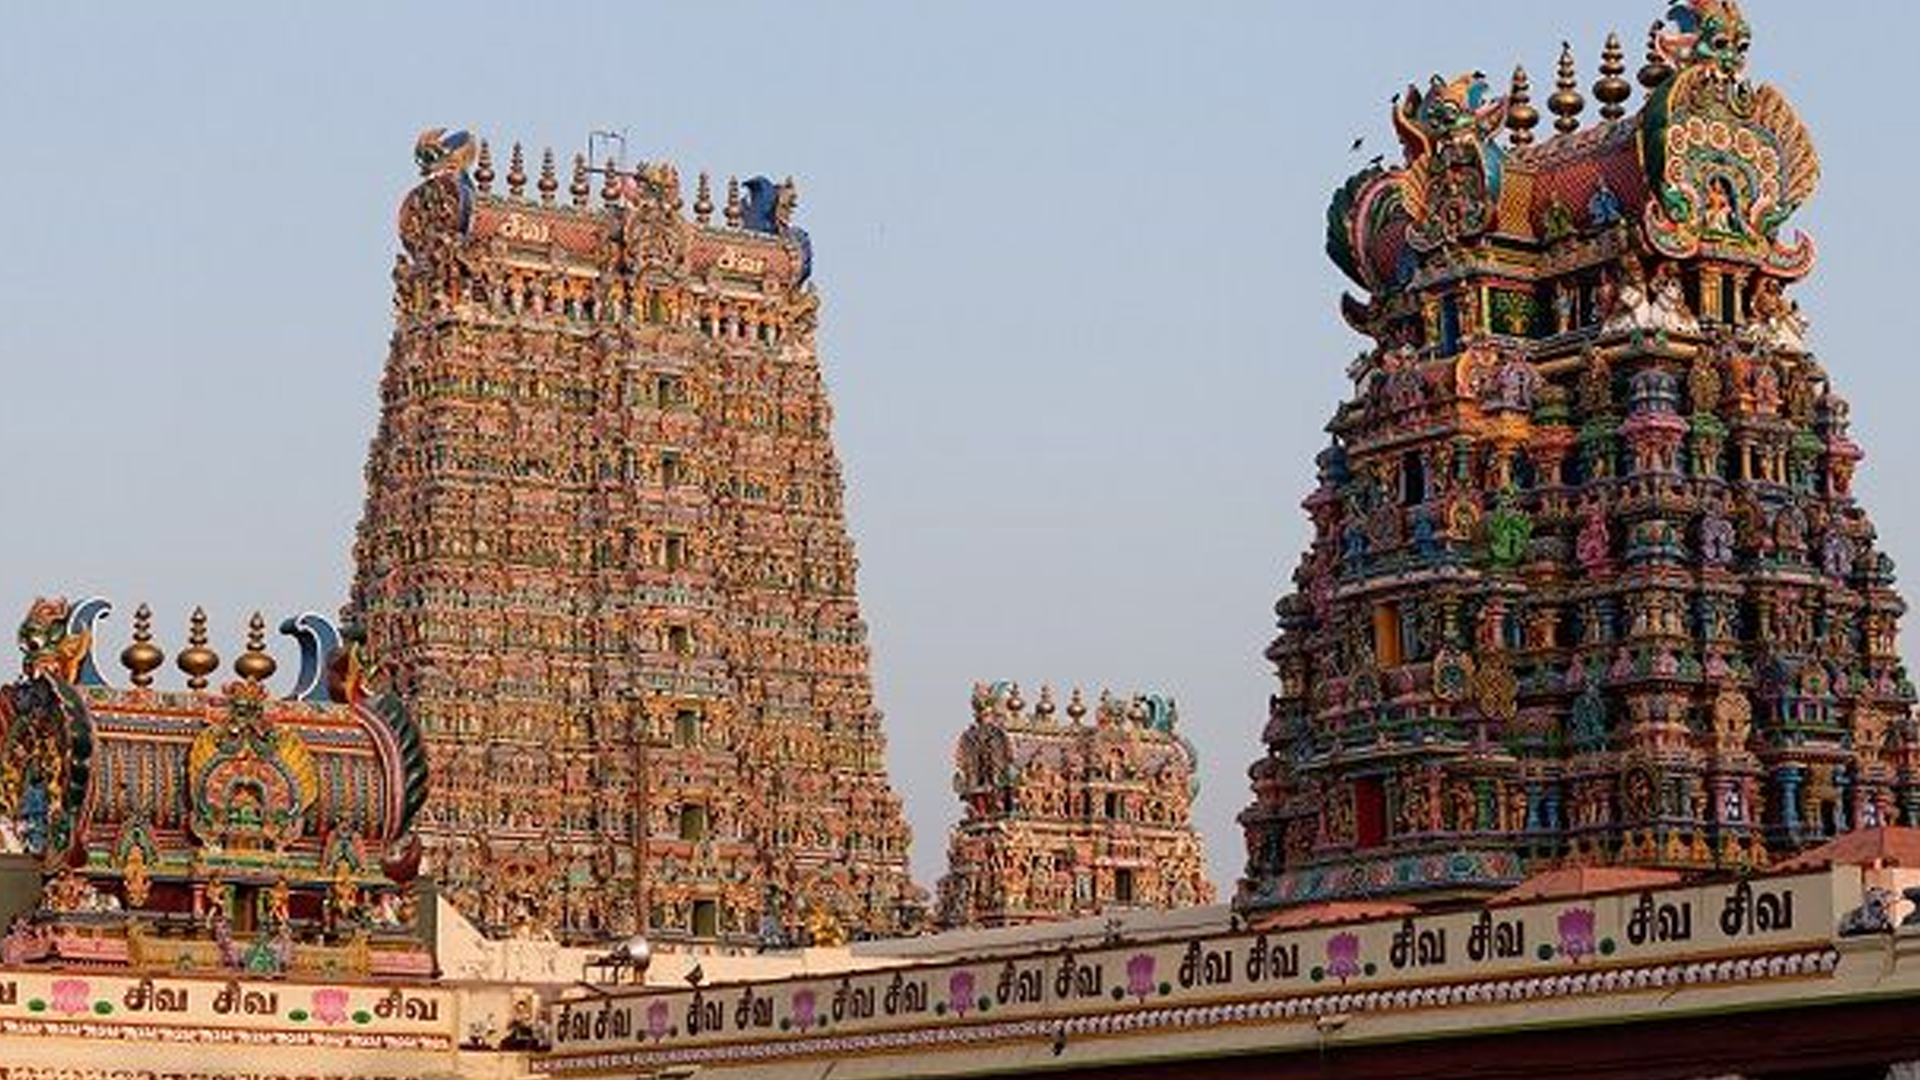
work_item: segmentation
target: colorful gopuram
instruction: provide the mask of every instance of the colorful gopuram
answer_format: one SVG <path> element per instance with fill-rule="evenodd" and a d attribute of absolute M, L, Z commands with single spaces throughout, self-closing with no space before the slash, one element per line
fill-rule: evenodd
<path fill-rule="evenodd" d="M 1191 744 L 1176 732 L 1177 716 L 1173 700 L 1150 694 L 1121 699 L 1103 691 L 1087 723 L 1088 705 L 1075 688 L 1060 718 L 1052 690 L 1044 687 L 1030 711 L 1015 684 L 976 685 L 973 696 L 974 721 L 961 736 L 955 753 L 954 787 L 965 809 L 950 835 L 948 872 L 938 885 L 939 921 L 948 928 L 1009 926 L 1094 915 L 1115 908 L 1177 908 L 1212 903 L 1214 890 L 1205 869 L 1202 843 L 1190 820 L 1197 756 Z"/>
<path fill-rule="evenodd" d="M 402 203 L 394 281 L 395 326 L 369 465 L 351 608 L 419 718 L 437 781 L 421 823 L 430 868 L 459 908 L 491 934 L 546 933 L 581 941 L 645 932 L 656 942 L 796 940 L 806 926 L 827 937 L 900 931 L 918 919 L 925 897 L 907 877 L 908 827 L 886 775 L 836 459 L 814 333 L 819 305 L 791 182 L 728 181 L 720 206 L 703 174 L 688 216 L 673 167 L 575 163 L 562 178 L 549 151 L 531 177 L 520 146 L 512 148 L 499 191 L 490 148 L 461 132 L 428 131 L 415 148 L 423 178 Z"/>
<path fill-rule="evenodd" d="M 1909 678 L 1894 649 L 1900 614 L 1891 564 L 1850 484 L 1862 452 L 1788 289 L 1814 267 L 1813 241 L 1785 226 L 1814 190 L 1820 167 L 1808 133 L 1782 93 L 1746 78 L 1749 24 L 1733 2 L 1690 0 L 1651 31 L 1635 109 L 1619 39 L 1608 38 L 1593 85 L 1598 121 L 1586 127 L 1573 56 L 1564 47 L 1546 107 L 1554 132 L 1536 140 L 1541 114 L 1523 69 L 1500 97 L 1476 74 L 1406 88 L 1391 112 L 1405 161 L 1366 168 L 1337 190 L 1329 212 L 1328 253 L 1367 298 L 1342 301 L 1347 320 L 1373 343 L 1350 367 L 1354 394 L 1336 409 L 1307 508 L 1314 530 L 1268 652 L 1279 677 L 1244 823 L 1249 861 L 1237 901 L 1251 910 L 1339 897 L 1485 895 L 1556 864 L 1602 864 L 1696 870 L 1755 868 L 1849 828 L 1920 823 L 1920 763 Z"/>
<path fill-rule="evenodd" d="M 282 627 L 299 640 L 303 661 L 290 695 L 275 698 L 265 686 L 276 670 L 258 615 L 224 689 L 208 689 L 221 659 L 208 645 L 204 615 L 196 612 L 177 666 L 188 676 L 185 692 L 156 689 L 152 681 L 167 656 L 153 641 L 147 610 L 136 613 L 134 641 L 121 654 L 132 685 L 110 687 L 93 657 L 93 632 L 108 603 L 36 602 L 19 632 L 25 677 L 0 689 L 0 905 L 11 917 L 0 946 L 0 966 L 54 966 L 143 972 L 422 979 L 434 975 L 431 955 L 416 931 L 414 886 L 422 849 L 410 826 L 427 795 L 426 756 L 416 729 L 398 700 L 379 686 L 364 649 L 315 615 L 300 616 Z"/>

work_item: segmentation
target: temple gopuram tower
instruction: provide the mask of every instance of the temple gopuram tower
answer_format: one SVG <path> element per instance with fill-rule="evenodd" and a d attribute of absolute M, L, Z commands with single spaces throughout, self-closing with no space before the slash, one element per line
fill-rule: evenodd
<path fill-rule="evenodd" d="M 1089 723 L 1082 692 L 1074 689 L 1061 719 L 1051 689 L 1044 687 L 1030 712 L 1016 685 L 976 685 L 973 697 L 974 720 L 958 742 L 954 783 L 964 807 L 963 818 L 951 831 L 948 872 L 939 885 L 939 920 L 946 927 L 1008 926 L 1095 915 L 1111 908 L 1174 908 L 1214 902 L 1201 841 L 1190 820 L 1198 756 L 1178 732 L 1173 700 L 1150 694 L 1123 700 L 1102 692 Z"/>
<path fill-rule="evenodd" d="M 487 143 L 436 129 L 416 147 L 423 178 L 402 203 L 394 278 L 395 331 L 382 385 L 351 607 L 423 728 L 438 782 L 420 827 L 432 871 L 457 905 L 490 933 L 549 932 L 574 941 L 645 931 L 656 940 L 755 941 L 806 920 L 835 934 L 901 930 L 923 903 L 907 875 L 908 828 L 886 775 L 842 494 L 814 333 L 818 307 L 806 234 L 791 223 L 795 188 L 756 177 L 716 195 L 702 174 L 689 216 L 672 166 L 558 168 L 549 151 L 534 172 L 516 144 L 500 177 Z"/>
<path fill-rule="evenodd" d="M 1345 298 L 1345 317 L 1374 344 L 1351 365 L 1354 393 L 1335 413 L 1307 509 L 1315 528 L 1268 652 L 1279 677 L 1244 823 L 1249 861 L 1237 901 L 1250 910 L 1342 897 L 1486 895 L 1539 870 L 1567 864 L 1701 869 L 1759 867 L 1842 830 L 1920 820 L 1920 765 L 1909 678 L 1894 649 L 1903 603 L 1851 481 L 1862 452 L 1848 435 L 1848 405 L 1833 388 L 1788 290 L 1814 267 L 1813 242 L 1784 226 L 1814 190 L 1820 167 L 1808 133 L 1780 91 L 1747 81 L 1748 22 L 1728 0 L 1677 3 L 1650 34 L 1637 108 L 1617 37 L 1602 52 L 1590 126 L 1572 55 L 1564 46 L 1546 107 L 1554 131 L 1536 139 L 1542 114 L 1524 70 L 1499 97 L 1476 75 L 1406 89 L 1392 111 L 1405 162 L 1363 170 L 1334 193 L 1327 250 L 1368 299 Z"/>

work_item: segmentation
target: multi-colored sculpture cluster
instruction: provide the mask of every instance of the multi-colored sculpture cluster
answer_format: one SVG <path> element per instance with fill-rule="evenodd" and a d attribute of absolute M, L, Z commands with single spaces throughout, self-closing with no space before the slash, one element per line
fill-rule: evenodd
<path fill-rule="evenodd" d="M 949 871 L 939 884 L 939 919 L 947 927 L 1015 925 L 1097 914 L 1114 907 L 1172 908 L 1212 903 L 1214 890 L 1205 870 L 1202 844 L 1190 821 L 1197 759 L 1191 744 L 1177 733 L 1173 700 L 1144 694 L 1124 701 L 1103 691 L 1087 724 L 1088 708 L 1080 691 L 1074 689 L 1061 720 L 1051 688 L 1043 688 L 1030 712 L 1016 685 L 976 685 L 973 696 L 974 722 L 958 740 L 954 785 L 965 809 L 950 838 Z"/>
<path fill-rule="evenodd" d="M 1334 194 L 1327 249 L 1369 299 L 1343 301 L 1348 320 L 1375 344 L 1352 365 L 1355 394 L 1337 410 L 1308 509 L 1315 531 L 1268 654 L 1280 677 L 1244 823 L 1250 858 L 1238 902 L 1256 908 L 1344 895 L 1484 893 L 1559 862 L 1698 868 L 1755 866 L 1852 826 L 1920 823 L 1920 762 L 1909 679 L 1897 656 L 1893 568 L 1850 487 L 1861 452 L 1786 287 L 1813 267 L 1813 242 L 1782 227 L 1814 190 L 1819 162 L 1802 123 L 1777 90 L 1746 81 L 1747 21 L 1728 0 L 1677 3 L 1651 34 L 1635 113 L 1618 38 L 1609 38 L 1594 91 L 1601 122 L 1584 130 L 1572 55 L 1563 50 L 1548 107 L 1557 133 L 1540 143 L 1525 71 L 1497 98 L 1477 75 L 1406 89 L 1393 108 L 1405 163 L 1365 169 Z"/>
<path fill-rule="evenodd" d="M 550 932 L 571 940 L 626 935 L 739 942 L 902 930 L 925 904 L 907 875 L 907 825 L 886 777 L 837 460 L 814 338 L 817 309 L 806 234 L 791 223 L 796 189 L 760 178 L 727 184 L 719 222 L 708 177 L 700 176 L 689 220 L 673 167 L 574 164 L 565 192 L 550 151 L 531 186 L 521 148 L 514 146 L 499 193 L 489 146 L 460 132 L 428 131 L 416 149 L 424 178 L 401 206 L 394 332 L 371 459 L 352 604 L 420 719 L 439 782 L 422 824 L 431 866 L 457 905 L 491 933 Z"/>
<path fill-rule="evenodd" d="M 134 642 L 121 654 L 132 687 L 108 687 L 93 658 L 93 628 L 111 609 L 105 601 L 39 600 L 18 633 L 26 676 L 0 689 L 0 853 L 35 857 L 45 878 L 38 910 L 17 919 L 0 942 L 0 963 L 78 963 L 173 971 L 209 969 L 428 977 L 432 959 L 414 931 L 415 883 L 421 851 L 410 824 L 427 796 L 426 754 L 417 730 L 396 698 L 376 687 L 364 647 L 311 614 L 282 624 L 301 646 L 302 667 L 291 695 L 275 698 L 265 685 L 277 670 L 256 614 L 231 682 L 216 693 L 207 688 L 221 660 L 208 646 L 204 613 L 196 612 L 177 665 L 189 678 L 185 693 L 154 689 L 153 672 L 165 662 L 144 607 L 136 614 Z"/>

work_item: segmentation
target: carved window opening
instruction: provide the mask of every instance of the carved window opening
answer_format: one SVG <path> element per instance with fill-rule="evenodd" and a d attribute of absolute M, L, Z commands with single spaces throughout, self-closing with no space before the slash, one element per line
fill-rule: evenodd
<path fill-rule="evenodd" d="M 1400 609 L 1398 603 L 1384 603 L 1375 605 L 1373 614 L 1374 647 L 1376 664 L 1382 668 L 1398 666 L 1404 662 L 1402 624 Z"/>
<path fill-rule="evenodd" d="M 677 747 L 690 748 L 699 746 L 701 742 L 701 715 L 696 709 L 681 709 L 676 713 L 674 742 Z"/>
<path fill-rule="evenodd" d="M 692 936 L 699 938 L 712 938 L 718 936 L 718 910 L 717 901 L 709 899 L 694 900 L 691 906 L 689 931 Z"/>
<path fill-rule="evenodd" d="M 1387 830 L 1386 795 L 1384 779 L 1379 776 L 1356 778 L 1352 785 L 1354 804 L 1355 844 L 1358 849 L 1378 848 L 1385 843 Z"/>
<path fill-rule="evenodd" d="M 665 568 L 671 571 L 683 568 L 687 562 L 687 542 L 685 537 L 677 534 L 669 534 L 664 538 L 663 555 Z"/>
<path fill-rule="evenodd" d="M 709 822 L 707 808 L 700 804 L 686 804 L 681 807 L 679 825 L 679 839 L 689 842 L 697 842 L 705 840 L 709 833 Z"/>
<path fill-rule="evenodd" d="M 1426 483 L 1425 464 L 1422 454 L 1418 451 L 1408 451 L 1402 456 L 1401 473 L 1402 488 L 1401 501 L 1403 506 L 1414 506 L 1426 501 Z"/>
<path fill-rule="evenodd" d="M 1134 873 L 1131 868 L 1119 868 L 1114 871 L 1114 901 L 1119 904 L 1131 904 L 1135 902 L 1135 890 Z"/>

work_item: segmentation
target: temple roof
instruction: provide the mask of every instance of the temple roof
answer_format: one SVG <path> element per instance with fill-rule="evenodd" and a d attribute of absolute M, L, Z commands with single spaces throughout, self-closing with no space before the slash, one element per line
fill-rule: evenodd
<path fill-rule="evenodd" d="M 1532 129 L 1539 121 L 1524 70 L 1516 69 L 1509 93 L 1495 97 L 1480 72 L 1446 80 L 1436 74 L 1425 88 L 1410 85 L 1394 99 L 1393 122 L 1405 152 L 1401 165 L 1372 164 L 1340 186 L 1329 209 L 1327 251 L 1348 277 L 1379 300 L 1450 274 L 1460 261 L 1491 263 L 1511 276 L 1531 281 L 1618 256 L 1618 246 L 1591 243 L 1617 232 L 1631 238 L 1631 248 L 1674 259 L 1713 258 L 1786 279 L 1799 278 L 1813 263 L 1811 240 L 1783 235 L 1780 227 L 1815 188 L 1819 160 L 1797 115 L 1772 86 L 1752 86 L 1745 78 L 1746 19 L 1730 0 L 1683 0 L 1668 11 L 1673 28 L 1651 34 L 1646 63 L 1637 76 L 1646 96 L 1631 114 L 1624 107 L 1630 93 L 1617 37 L 1609 39 L 1593 94 L 1601 103 L 1599 124 L 1580 128 L 1584 99 L 1578 90 L 1571 51 L 1563 52 L 1549 108 L 1555 115 L 1555 134 L 1536 144 Z M 1743 44 L 1716 50 L 1711 41 L 1736 39 Z"/>

